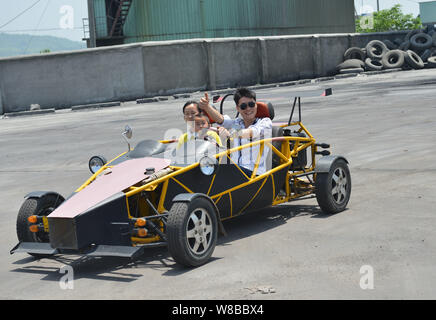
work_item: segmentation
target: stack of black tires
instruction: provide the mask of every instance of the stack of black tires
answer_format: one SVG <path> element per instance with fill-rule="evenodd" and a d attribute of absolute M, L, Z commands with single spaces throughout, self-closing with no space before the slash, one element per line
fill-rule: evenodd
<path fill-rule="evenodd" d="M 406 70 L 428 68 L 436 68 L 436 33 L 434 25 L 430 25 L 422 29 L 413 30 L 407 33 L 404 39 L 398 38 L 393 41 L 387 40 L 380 41 L 378 40 L 373 40 L 368 43 L 365 48 L 353 47 L 348 49 L 344 54 L 344 62 L 338 65 L 336 70 L 340 73 L 359 73 L 365 71 L 375 71 L 389 69 L 401 68 Z"/>

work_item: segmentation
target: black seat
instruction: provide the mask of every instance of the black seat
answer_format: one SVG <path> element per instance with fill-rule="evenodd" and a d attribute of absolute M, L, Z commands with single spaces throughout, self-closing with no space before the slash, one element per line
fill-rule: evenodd
<path fill-rule="evenodd" d="M 280 162 L 281 158 L 277 155 L 275 154 L 273 150 L 269 150 L 268 152 L 267 159 L 267 166 L 266 170 L 270 170 L 280 165 Z M 272 126 L 272 130 L 271 137 L 273 138 L 278 137 L 282 137 L 283 135 L 283 128 L 278 126 Z M 278 151 L 281 151 L 281 148 L 283 141 L 273 141 L 272 144 Z"/>
<path fill-rule="evenodd" d="M 273 138 L 278 137 L 282 137 L 283 135 L 283 128 L 281 127 L 276 126 L 272 126 L 272 136 Z M 272 156 L 272 168 L 274 168 L 281 164 L 280 163 L 281 158 L 273 152 L 271 150 Z M 272 144 L 277 150 L 281 151 L 281 148 L 283 141 L 273 141 Z"/>

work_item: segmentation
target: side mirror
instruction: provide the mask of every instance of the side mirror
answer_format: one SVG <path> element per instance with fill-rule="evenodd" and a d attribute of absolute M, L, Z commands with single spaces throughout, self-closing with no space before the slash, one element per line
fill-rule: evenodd
<path fill-rule="evenodd" d="M 125 126 L 125 132 L 124 130 L 123 134 L 126 138 L 131 139 L 132 137 L 133 132 L 132 128 L 128 125 Z"/>
<path fill-rule="evenodd" d="M 128 145 L 128 152 L 131 151 L 131 147 L 129 141 L 127 140 L 132 138 L 133 129 L 129 126 L 127 125 L 126 124 L 124 132 L 122 134 L 125 140 Z"/>

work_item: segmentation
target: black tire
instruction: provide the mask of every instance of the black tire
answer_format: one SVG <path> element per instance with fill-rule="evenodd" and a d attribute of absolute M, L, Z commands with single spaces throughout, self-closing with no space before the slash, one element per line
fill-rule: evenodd
<path fill-rule="evenodd" d="M 403 40 L 400 38 L 396 38 L 394 41 L 394 45 L 395 43 L 398 47 L 399 46 L 403 43 Z"/>
<path fill-rule="evenodd" d="M 402 67 L 401 69 L 405 71 L 413 70 L 415 69 L 411 67 L 406 61 L 405 59 L 405 62 Z"/>
<path fill-rule="evenodd" d="M 383 64 L 384 68 L 389 69 L 400 68 L 403 66 L 405 59 L 403 51 L 399 50 L 389 50 L 383 57 L 381 61 L 382 65 Z"/>
<path fill-rule="evenodd" d="M 406 41 L 404 42 L 400 45 L 398 49 L 402 51 L 406 51 L 410 49 L 410 41 Z"/>
<path fill-rule="evenodd" d="M 433 40 L 431 36 L 427 34 L 423 33 L 418 33 L 411 37 L 410 41 L 412 49 L 416 51 L 420 51 L 421 52 L 432 47 L 432 44 Z"/>
<path fill-rule="evenodd" d="M 410 41 L 411 37 L 417 34 L 422 32 L 422 30 L 420 29 L 417 29 L 409 31 L 405 37 L 405 41 Z"/>
<path fill-rule="evenodd" d="M 421 60 L 422 58 L 423 62 L 427 62 L 428 58 L 432 56 L 433 48 L 429 48 L 431 49 L 426 49 L 421 55 Z"/>
<path fill-rule="evenodd" d="M 205 198 L 198 197 L 190 202 L 175 202 L 172 206 L 169 213 L 166 227 L 168 242 L 168 248 L 171 255 L 176 262 L 187 267 L 196 267 L 205 264 L 210 258 L 216 246 L 218 231 L 218 226 L 217 217 L 213 205 Z M 198 220 L 197 225 L 194 220 Z"/>
<path fill-rule="evenodd" d="M 371 71 L 378 71 L 383 69 L 383 65 L 382 64 L 379 60 L 375 59 L 367 58 L 365 61 L 365 66 L 366 70 Z"/>
<path fill-rule="evenodd" d="M 364 72 L 364 69 L 362 68 L 349 68 L 347 69 L 342 69 L 338 72 L 341 74 L 345 74 L 360 73 Z"/>
<path fill-rule="evenodd" d="M 389 40 L 383 40 L 382 42 L 384 43 L 389 50 L 394 50 L 398 48 L 398 45 L 397 45 Z"/>
<path fill-rule="evenodd" d="M 436 46 L 436 32 L 432 35 L 433 45 L 435 48 Z"/>
<path fill-rule="evenodd" d="M 337 70 L 353 68 L 360 68 L 364 67 L 364 63 L 362 60 L 358 59 L 348 59 L 337 66 Z"/>
<path fill-rule="evenodd" d="M 367 56 L 372 59 L 378 59 L 380 60 L 383 56 L 388 50 L 388 49 L 385 44 L 381 41 L 377 40 L 372 40 L 366 45 Z"/>
<path fill-rule="evenodd" d="M 356 47 L 352 47 L 348 49 L 347 49 L 344 54 L 344 61 L 351 59 L 358 59 L 362 61 L 364 61 L 366 57 L 366 53 L 360 48 Z"/>
<path fill-rule="evenodd" d="M 424 68 L 424 63 L 418 54 L 417 55 L 414 51 L 408 50 L 407 50 L 404 56 L 405 56 L 405 60 L 409 66 L 415 69 L 420 69 Z"/>
<path fill-rule="evenodd" d="M 429 57 L 427 61 L 427 66 L 430 68 L 436 68 L 436 56 L 431 56 L 433 57 Z"/>
<path fill-rule="evenodd" d="M 426 34 L 430 34 L 433 30 L 434 33 L 435 29 L 434 25 L 430 24 L 428 24 L 428 26 L 427 24 L 423 30 L 423 32 L 428 33 Z"/>
<path fill-rule="evenodd" d="M 323 212 L 330 214 L 338 213 L 346 209 L 351 193 L 351 175 L 347 163 L 342 159 L 337 159 L 332 165 L 328 173 L 316 173 L 315 190 L 317 201 Z"/>
<path fill-rule="evenodd" d="M 29 198 L 25 200 L 20 209 L 18 213 L 16 225 L 16 229 L 18 240 L 21 242 L 40 242 L 49 243 L 49 234 L 42 231 L 36 233 L 32 233 L 29 229 L 30 224 L 27 219 L 30 215 L 46 216 L 52 212 L 56 208 L 65 200 L 61 197 L 53 194 L 49 194 L 40 198 Z M 52 255 L 38 254 L 28 253 L 31 255 L 38 258 L 48 257 Z"/>

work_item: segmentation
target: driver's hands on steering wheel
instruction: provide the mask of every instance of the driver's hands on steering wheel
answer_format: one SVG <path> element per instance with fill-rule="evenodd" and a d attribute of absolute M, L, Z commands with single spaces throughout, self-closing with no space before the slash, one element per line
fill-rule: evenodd
<path fill-rule="evenodd" d="M 230 137 L 231 135 L 229 131 L 223 127 L 219 127 L 217 128 L 218 134 L 220 137 L 224 137 L 226 139 Z"/>
<path fill-rule="evenodd" d="M 238 130 L 231 128 L 233 129 L 228 130 L 223 127 L 218 127 L 218 133 L 220 137 L 224 137 L 226 139 L 231 139 L 238 138 L 239 136 Z"/>

